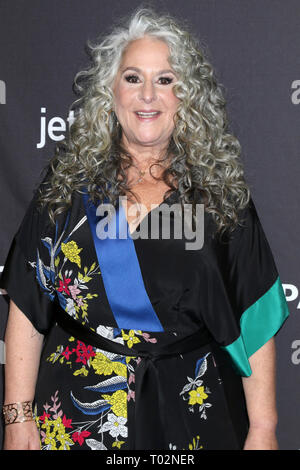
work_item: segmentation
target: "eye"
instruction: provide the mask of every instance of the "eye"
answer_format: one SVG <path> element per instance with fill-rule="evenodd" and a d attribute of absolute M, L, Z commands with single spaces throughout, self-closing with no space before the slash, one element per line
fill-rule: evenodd
<path fill-rule="evenodd" d="M 129 82 L 130 83 L 137 83 L 137 82 L 139 79 L 137 75 L 131 74 L 126 76 L 125 75 L 125 80 Z"/>
<path fill-rule="evenodd" d="M 169 77 L 161 77 L 159 78 L 160 84 L 164 85 L 168 85 L 172 83 L 173 82 L 173 78 Z"/>

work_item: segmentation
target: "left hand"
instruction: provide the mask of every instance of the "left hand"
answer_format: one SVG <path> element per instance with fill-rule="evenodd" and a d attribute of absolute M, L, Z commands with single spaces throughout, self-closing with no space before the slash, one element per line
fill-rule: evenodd
<path fill-rule="evenodd" d="M 250 427 L 244 446 L 243 450 L 279 450 L 278 444 L 276 436 L 275 431 L 267 429 L 256 428 L 252 429 Z"/>

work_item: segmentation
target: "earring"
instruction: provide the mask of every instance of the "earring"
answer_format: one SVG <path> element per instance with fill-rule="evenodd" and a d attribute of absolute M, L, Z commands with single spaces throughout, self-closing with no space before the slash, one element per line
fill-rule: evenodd
<path fill-rule="evenodd" d="M 109 125 L 110 117 L 110 116 L 113 111 L 112 109 L 107 112 L 106 123 L 107 127 Z"/>
<path fill-rule="evenodd" d="M 120 124 L 117 117 L 115 112 L 114 111 L 114 110 L 109 111 L 112 112 L 113 118 L 116 122 L 116 124 L 117 128 L 118 128 Z"/>

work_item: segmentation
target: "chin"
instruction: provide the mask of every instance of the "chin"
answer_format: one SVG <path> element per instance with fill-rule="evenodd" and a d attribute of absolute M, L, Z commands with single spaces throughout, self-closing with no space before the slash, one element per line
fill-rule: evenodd
<path fill-rule="evenodd" d="M 136 143 L 141 145 L 148 146 L 160 144 L 161 142 L 160 136 L 149 135 L 145 136 L 145 135 L 143 136 L 139 136 L 135 139 Z"/>

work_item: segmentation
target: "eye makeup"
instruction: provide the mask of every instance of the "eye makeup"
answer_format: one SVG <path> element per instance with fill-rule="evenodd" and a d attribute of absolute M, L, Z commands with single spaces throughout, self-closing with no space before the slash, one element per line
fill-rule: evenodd
<path fill-rule="evenodd" d="M 129 75 L 125 75 L 124 79 L 128 82 L 131 83 L 138 83 L 139 78 L 137 75 L 133 74 L 127 74 Z M 163 85 L 168 85 L 172 83 L 173 83 L 174 79 L 173 77 L 160 77 L 159 76 L 158 81 L 162 81 L 164 82 L 159 84 Z"/>

